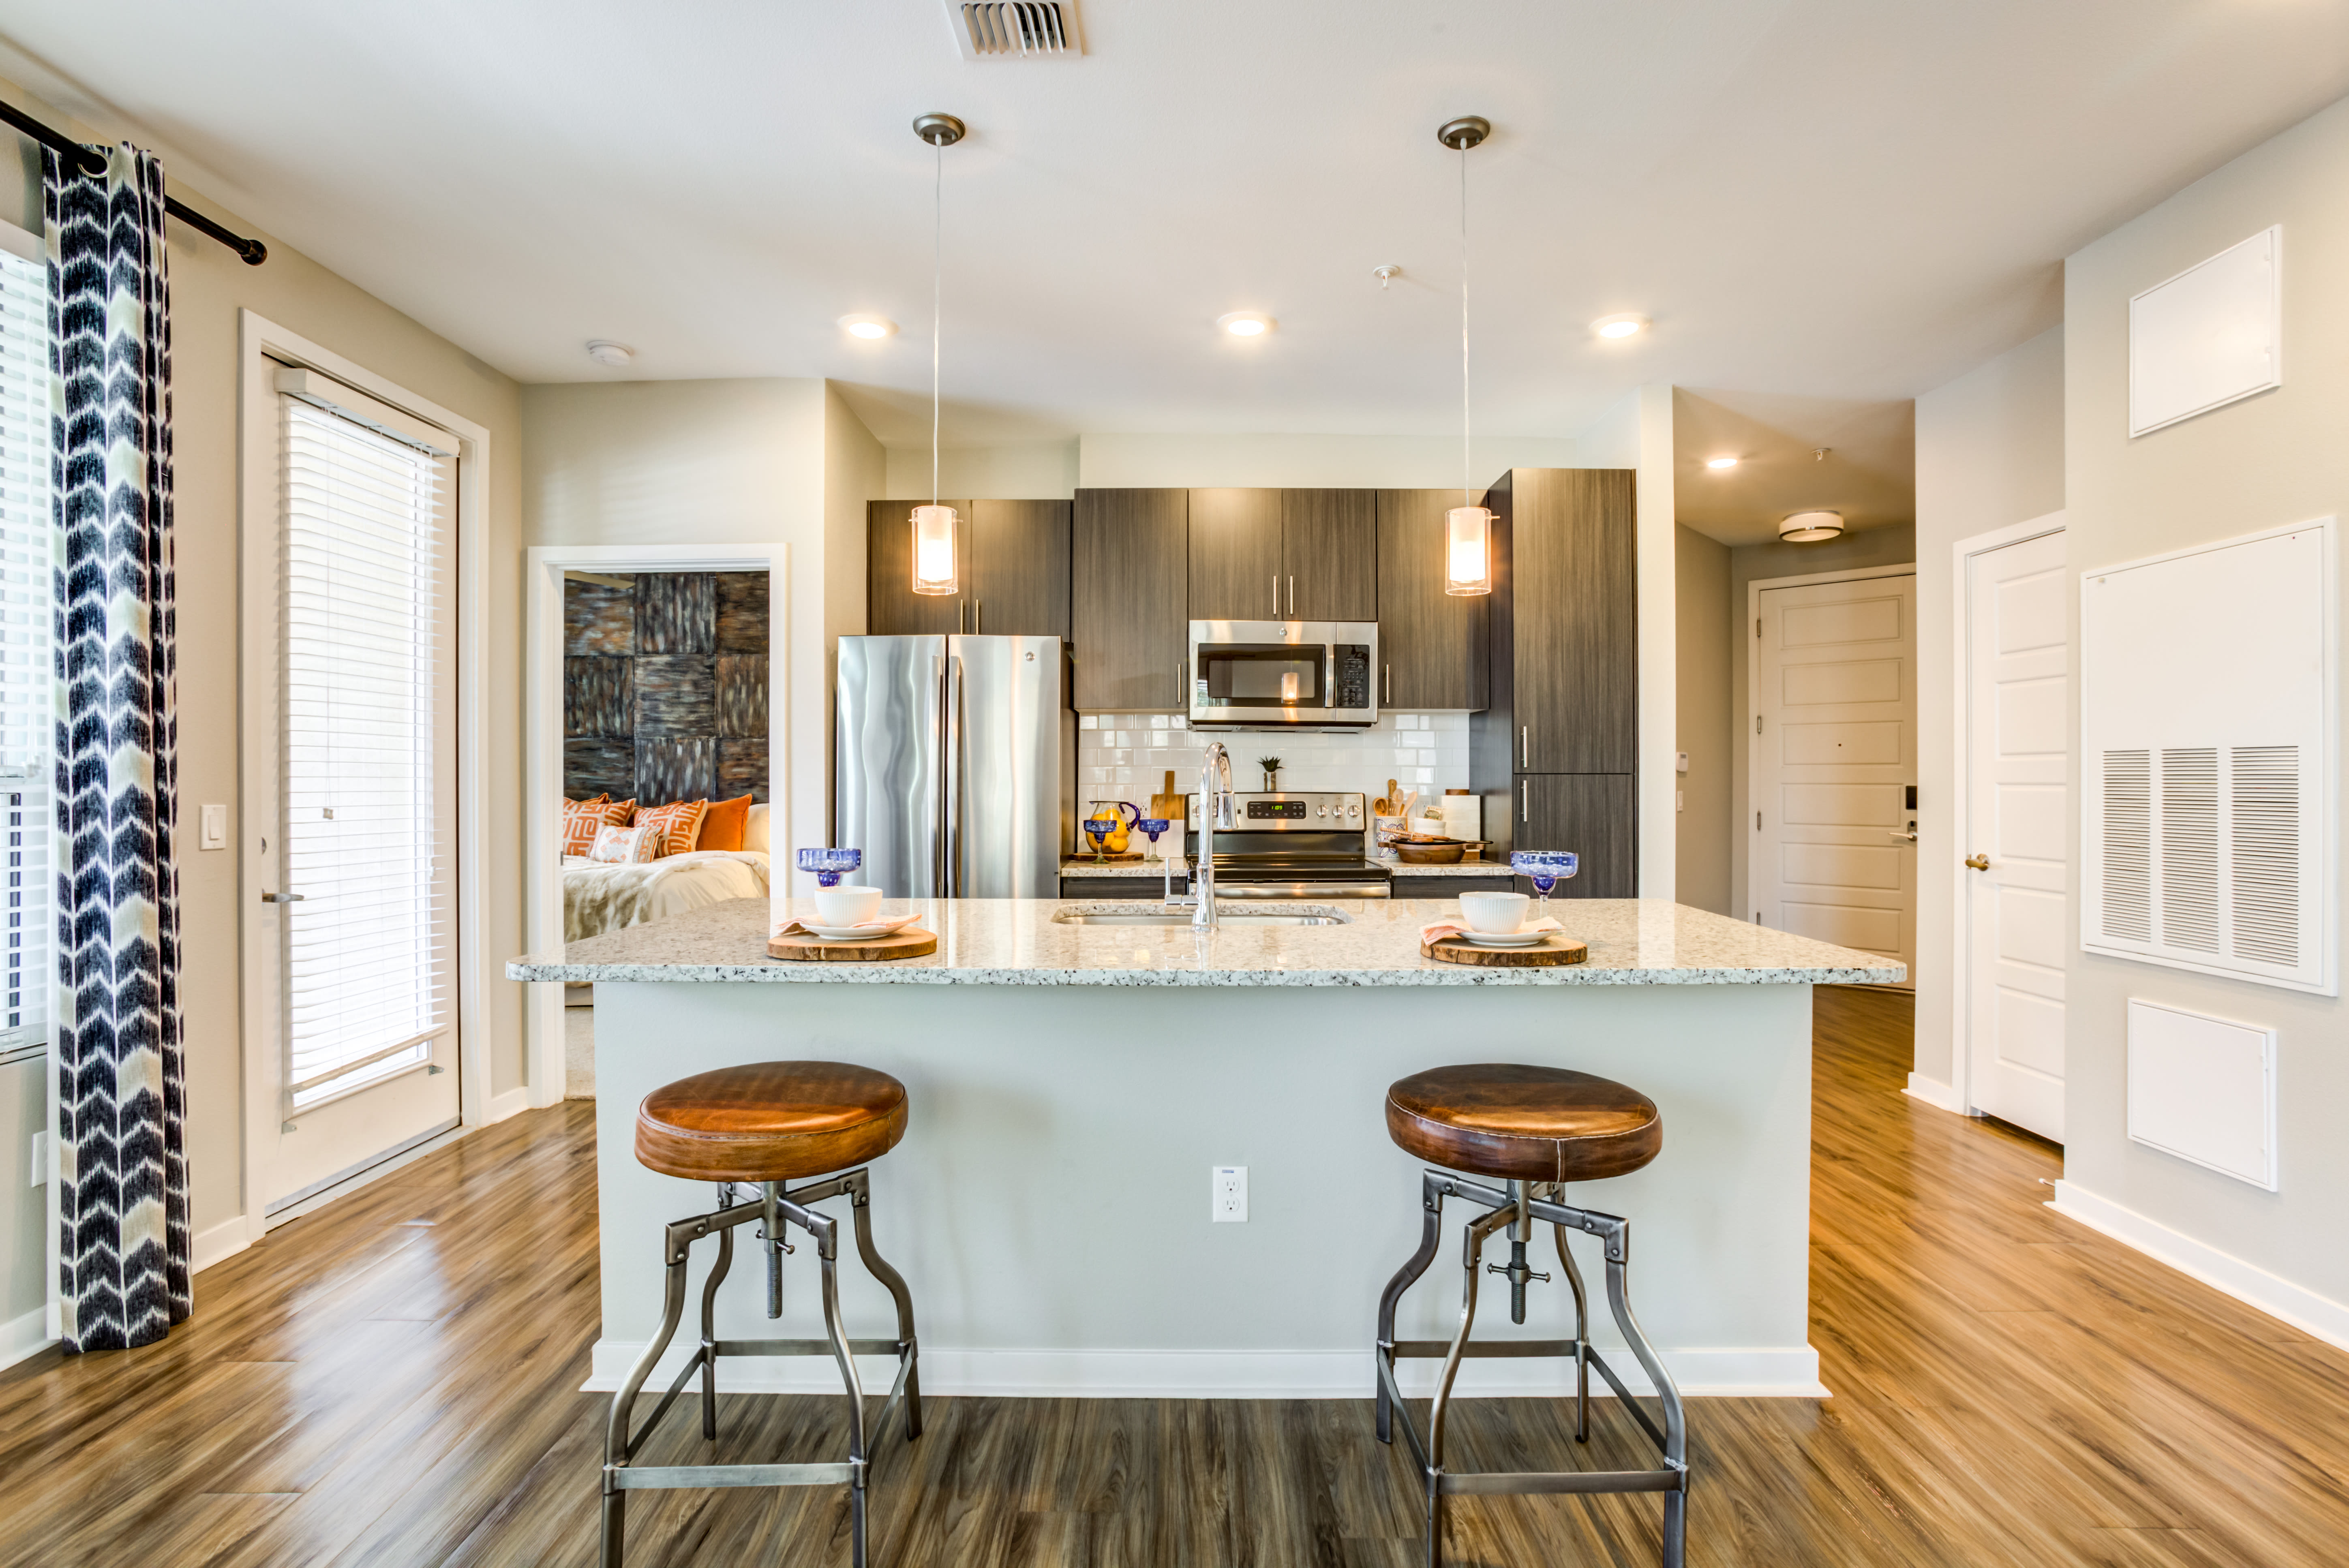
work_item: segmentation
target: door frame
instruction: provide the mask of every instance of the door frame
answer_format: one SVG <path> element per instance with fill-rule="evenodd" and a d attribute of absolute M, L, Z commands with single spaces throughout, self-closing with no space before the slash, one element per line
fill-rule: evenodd
<path fill-rule="evenodd" d="M 1957 866 L 1963 831 L 1970 821 L 1971 806 L 1971 564 L 1973 557 L 2065 531 L 2065 511 L 2061 509 L 2032 520 L 1957 540 L 1951 547 L 1952 758 L 1951 808 L 1941 815 L 1951 865 Z M 1951 897 L 1951 1102 L 1944 1108 L 1971 1117 L 1981 1116 L 1972 1101 L 1971 881 L 1953 872 Z M 1925 849 L 1928 817 L 1920 820 L 1920 854 Z M 2066 808 L 2076 812 L 2076 798 Z"/>
<path fill-rule="evenodd" d="M 1918 574 L 1913 562 L 1754 580 L 1748 582 L 1745 612 L 1737 635 L 1744 637 L 1744 627 L 1759 622 L 1761 594 L 1764 591 Z M 1746 743 L 1745 805 L 1748 814 L 1753 809 L 1758 755 L 1751 746 L 1753 722 L 1759 709 L 1758 691 L 1759 662 L 1748 646 L 1746 661 L 1747 676 L 1740 721 L 1742 739 Z M 1733 892 L 1743 898 L 1742 909 L 1752 906 L 1754 841 L 1743 830 L 1741 816 L 1737 831 L 1740 847 L 1733 861 Z M 1915 976 L 1912 973 L 1909 985 L 1913 990 Z"/>
<path fill-rule="evenodd" d="M 789 623 L 790 585 L 788 543 L 653 545 L 536 545 L 525 550 L 523 720 L 523 877 L 525 947 L 530 954 L 558 954 L 565 946 L 561 858 L 557 851 L 564 773 L 564 573 L 567 570 L 769 573 L 769 723 L 771 858 L 798 842 L 792 813 L 791 705 Z M 563 984 L 527 983 L 523 1004 L 527 1102 L 533 1109 L 561 1102 L 566 1087 Z M 771 867 L 771 896 L 775 879 L 790 873 Z"/>
<path fill-rule="evenodd" d="M 252 634 L 251 618 L 276 600 L 275 552 L 254 547 L 278 529 L 274 360 L 304 365 L 449 431 L 460 443 L 454 524 L 457 585 L 456 976 L 460 1132 L 524 1109 L 518 1099 L 491 1099 L 483 924 L 488 525 L 492 446 L 489 429 L 246 308 L 239 310 L 238 471 L 238 878 L 239 1011 L 243 1119 L 240 1135 L 242 1216 L 194 1237 L 194 1267 L 201 1269 L 262 1239 L 271 1223 L 289 1221 L 311 1207 L 309 1200 L 271 1215 L 265 1210 L 262 1130 L 280 1124 L 269 1009 L 259 1003 L 272 975 L 259 896 L 264 882 L 257 846 L 278 824 L 266 820 L 252 780 L 275 772 L 277 729 L 257 708 L 255 686 L 264 665 L 273 673 L 277 655 L 274 632 L 264 647 Z M 336 1184 L 366 1180 L 391 1167 L 403 1151 Z"/>

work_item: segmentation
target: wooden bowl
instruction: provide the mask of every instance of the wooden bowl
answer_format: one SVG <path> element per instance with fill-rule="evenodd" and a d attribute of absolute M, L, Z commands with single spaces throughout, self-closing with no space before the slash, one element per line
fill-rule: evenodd
<path fill-rule="evenodd" d="M 1400 860 L 1405 864 L 1455 864 L 1461 861 L 1467 845 L 1463 841 L 1434 843 L 1400 841 L 1391 846 Z"/>

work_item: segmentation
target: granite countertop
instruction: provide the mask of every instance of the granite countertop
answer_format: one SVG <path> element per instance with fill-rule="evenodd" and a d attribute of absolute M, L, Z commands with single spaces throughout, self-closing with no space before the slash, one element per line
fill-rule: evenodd
<path fill-rule="evenodd" d="M 828 964 L 770 959 L 763 945 L 774 923 L 813 914 L 812 900 L 730 901 L 570 944 L 560 954 L 512 960 L 507 977 L 525 981 L 678 983 L 974 984 L 1021 985 L 1307 986 L 1805 984 L 1885 984 L 1905 978 L 1899 962 L 1743 923 L 1661 900 L 1553 900 L 1551 913 L 1591 951 L 1583 965 L 1539 968 L 1484 968 L 1437 962 L 1419 955 L 1418 928 L 1454 909 L 1449 900 L 1225 901 L 1218 907 L 1226 914 L 1337 910 L 1349 923 L 1327 926 L 1224 926 L 1208 934 L 1183 926 L 1091 926 L 1055 923 L 1058 909 L 1156 910 L 1156 901 L 916 900 L 921 926 L 940 935 L 939 952 L 927 957 L 864 964 Z"/>
<path fill-rule="evenodd" d="M 1505 862 L 1479 861 L 1444 865 L 1406 865 L 1385 856 L 1372 856 L 1373 861 L 1399 877 L 1480 875 L 1506 877 L 1512 874 Z M 1162 865 L 1158 861 L 1094 862 L 1085 856 L 1063 858 L 1061 870 L 1062 876 L 1143 877 L 1163 882 Z"/>

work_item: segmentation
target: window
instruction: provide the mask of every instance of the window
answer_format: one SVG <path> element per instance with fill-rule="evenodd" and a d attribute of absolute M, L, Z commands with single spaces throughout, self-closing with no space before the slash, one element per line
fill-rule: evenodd
<path fill-rule="evenodd" d="M 292 1109 L 302 1109 L 427 1064 L 434 1040 L 452 1027 L 453 624 L 450 540 L 451 457 L 364 418 L 369 400 L 350 393 L 351 408 L 326 407 L 291 391 L 282 397 L 284 502 L 281 548 L 282 891 L 297 900 L 283 906 L 286 1085 Z M 295 370 L 279 380 L 318 397 L 323 378 Z"/>
<path fill-rule="evenodd" d="M 5 818 L 5 943 L 0 1014 L 0 1059 L 47 1045 L 48 1035 L 54 891 L 49 843 L 55 673 L 52 650 L 54 634 L 47 286 L 45 265 L 0 251 L 0 814 Z"/>

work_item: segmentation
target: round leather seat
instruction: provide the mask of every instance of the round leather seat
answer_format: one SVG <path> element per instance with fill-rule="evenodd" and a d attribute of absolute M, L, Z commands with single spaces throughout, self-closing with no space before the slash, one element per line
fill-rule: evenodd
<path fill-rule="evenodd" d="M 699 1181 L 766 1182 L 825 1174 L 865 1163 L 896 1146 L 906 1128 L 909 1104 L 904 1085 L 888 1074 L 847 1064 L 821 1061 L 781 1061 L 727 1068 L 674 1081 L 647 1095 L 636 1114 L 635 1149 L 638 1161 L 657 1172 Z"/>
<path fill-rule="evenodd" d="M 1653 1160 L 1661 1148 L 1661 1121 L 1654 1102 L 1626 1086 L 1590 1074 L 1507 1063 L 1437 1068 L 1398 1080 L 1389 1089 L 1384 1114 L 1392 1141 L 1418 1159 L 1453 1171 L 1495 1179 L 1560 1181 L 1598 1180 L 1635 1171 Z"/>

